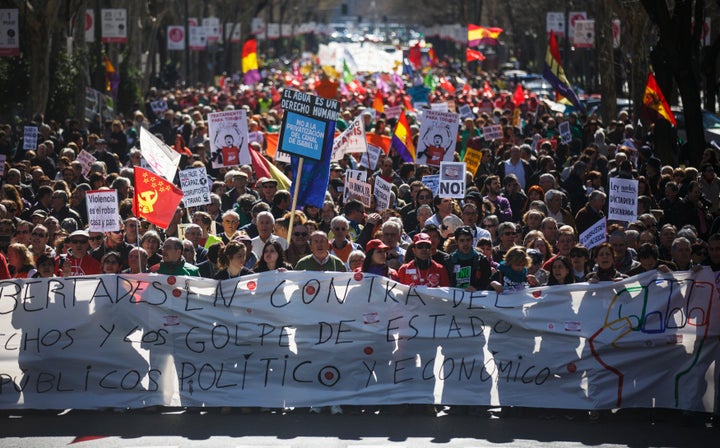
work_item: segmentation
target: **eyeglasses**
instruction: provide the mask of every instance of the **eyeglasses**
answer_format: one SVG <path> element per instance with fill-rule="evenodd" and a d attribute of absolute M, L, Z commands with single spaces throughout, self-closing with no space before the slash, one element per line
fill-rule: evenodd
<path fill-rule="evenodd" d="M 89 237 L 89 240 L 92 241 L 99 241 L 103 240 L 104 236 L 102 235 L 96 235 L 98 236 L 93 236 Z"/>
<path fill-rule="evenodd" d="M 295 232 L 294 231 L 293 236 L 300 237 L 306 237 L 308 236 L 308 232 Z"/>
<path fill-rule="evenodd" d="M 348 231 L 348 228 L 336 227 L 335 228 L 334 226 L 333 231 L 338 232 L 344 231 Z"/>
<path fill-rule="evenodd" d="M 88 240 L 86 239 L 82 239 L 84 240 L 70 240 L 70 244 L 84 244 L 88 243 Z"/>
<path fill-rule="evenodd" d="M 121 234 L 125 231 L 123 230 L 116 230 L 114 231 L 110 231 L 110 233 L 119 234 Z"/>
<path fill-rule="evenodd" d="M 33 232 L 32 231 L 31 235 L 37 237 L 44 238 L 48 236 L 48 234 L 47 233 Z"/>

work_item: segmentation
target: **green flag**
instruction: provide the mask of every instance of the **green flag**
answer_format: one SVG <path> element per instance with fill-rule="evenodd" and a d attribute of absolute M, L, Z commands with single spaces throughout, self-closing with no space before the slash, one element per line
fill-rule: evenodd
<path fill-rule="evenodd" d="M 345 59 L 343 59 L 343 72 L 342 77 L 343 75 L 343 81 L 347 84 L 348 84 L 354 80 L 353 76 L 349 68 Z"/>

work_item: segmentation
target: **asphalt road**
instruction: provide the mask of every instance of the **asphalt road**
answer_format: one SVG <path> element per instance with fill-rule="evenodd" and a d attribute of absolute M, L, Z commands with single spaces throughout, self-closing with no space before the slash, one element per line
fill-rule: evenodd
<path fill-rule="evenodd" d="M 584 447 L 591 446 L 614 447 L 720 447 L 720 428 L 705 418 L 696 418 L 673 412 L 629 411 L 602 414 L 598 420 L 592 421 L 583 413 L 542 410 L 530 410 L 503 416 L 442 415 L 435 417 L 409 414 L 403 415 L 346 415 L 312 414 L 303 411 L 287 414 L 259 413 L 246 414 L 236 413 L 224 415 L 215 410 L 208 412 L 151 413 L 138 411 L 122 413 L 106 412 L 71 411 L 59 415 L 51 412 L 3 412 L 0 418 L 0 447 L 57 447 L 72 444 L 79 447 L 256 447 L 328 447 L 357 448 L 446 446 L 451 447 Z"/>

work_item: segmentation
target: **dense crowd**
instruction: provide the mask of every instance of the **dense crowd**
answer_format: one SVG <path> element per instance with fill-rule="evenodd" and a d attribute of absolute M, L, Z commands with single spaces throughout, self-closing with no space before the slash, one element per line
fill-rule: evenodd
<path fill-rule="evenodd" d="M 705 150 L 700 168 L 664 166 L 654 154 L 651 131 L 639 138 L 628 111 L 621 111 L 615 120 L 604 124 L 596 114 L 555 112 L 527 91 L 521 101 L 511 95 L 512 79 L 443 77 L 435 91 L 415 79 L 370 74 L 349 86 L 334 81 L 323 74 L 303 79 L 286 72 L 272 71 L 254 89 L 228 79 L 222 88 L 209 87 L 148 92 L 145 103 L 131 116 L 112 119 L 46 121 L 41 114 L 23 124 L 0 126 L 0 154 L 7 155 L 0 198 L 0 278 L 16 278 L 150 272 L 224 279 L 271 270 L 361 271 L 386 276 L 408 285 L 443 286 L 501 291 L 532 286 L 615 280 L 650 270 L 689 270 L 705 265 L 720 269 L 720 162 L 714 149 Z M 483 153 L 477 173 L 468 173 L 464 199 L 440 198 L 422 182 L 423 176 L 437 172 L 437 167 L 405 162 L 388 143 L 375 169 L 368 170 L 368 183 L 379 177 L 393 184 L 390 208 L 383 210 L 368 209 L 358 198 L 344 197 L 344 172 L 359 165 L 352 154 L 330 165 L 330 179 L 323 207 L 301 203 L 290 220 L 291 196 L 271 177 L 256 178 L 252 165 L 215 169 L 209 161 L 208 113 L 243 108 L 247 113 L 250 144 L 288 174 L 290 167 L 266 155 L 283 120 L 279 94 L 284 86 L 342 100 L 337 129 L 342 130 L 359 116 L 370 139 L 391 136 L 397 120 L 371 108 L 379 91 L 386 106 L 401 105 L 412 108 L 411 99 L 423 94 L 428 103 L 451 102 L 457 108 L 467 104 L 474 113 L 460 123 L 454 158 L 460 161 L 469 147 Z M 181 205 L 166 230 L 133 215 L 133 167 L 140 165 L 139 134 L 143 127 L 170 145 L 186 146 L 179 169 L 204 166 L 211 178 L 211 204 L 189 209 Z M 607 241 L 589 250 L 578 243 L 579 235 L 606 215 L 609 178 L 638 179 L 638 220 L 631 222 L 608 222 Z M 85 192 L 100 189 L 117 190 L 121 227 L 117 232 L 89 232 Z M 23 150 L 23 125 L 38 126 L 38 144 L 34 150 Z M 502 125 L 503 139 L 485 140 L 481 129 L 492 124 Z M 83 149 L 98 159 L 86 171 L 76 158 Z M 568 121 L 573 140 L 561 144 L 559 126 Z M 418 111 L 408 110 L 413 138 L 418 139 Z M 168 109 L 157 109 L 159 99 Z"/>

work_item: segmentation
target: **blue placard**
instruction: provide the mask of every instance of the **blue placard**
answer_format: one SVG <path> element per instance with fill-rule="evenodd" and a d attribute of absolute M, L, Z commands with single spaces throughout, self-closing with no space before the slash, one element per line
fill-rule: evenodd
<path fill-rule="evenodd" d="M 323 145 L 327 124 L 326 122 L 293 112 L 286 111 L 285 124 L 283 128 L 281 144 L 280 146 L 284 152 L 316 160 L 320 160 L 322 156 Z"/>

